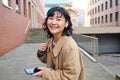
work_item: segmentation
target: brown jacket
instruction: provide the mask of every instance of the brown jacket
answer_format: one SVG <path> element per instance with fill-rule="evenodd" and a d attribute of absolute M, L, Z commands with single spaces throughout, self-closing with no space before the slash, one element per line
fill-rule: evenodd
<path fill-rule="evenodd" d="M 56 44 L 54 48 L 52 48 L 52 38 L 49 42 L 49 44 L 47 50 L 47 54 L 41 57 L 38 58 L 42 61 L 42 62 L 47 63 L 47 68 L 44 68 L 43 73 L 42 80 L 85 80 L 84 77 L 84 68 L 81 55 L 80 51 L 76 43 L 72 38 L 73 37 L 70 37 L 64 36 L 59 39 L 59 40 Z M 51 67 L 51 60 L 54 64 L 55 69 L 54 67 L 54 69 L 52 68 Z"/>

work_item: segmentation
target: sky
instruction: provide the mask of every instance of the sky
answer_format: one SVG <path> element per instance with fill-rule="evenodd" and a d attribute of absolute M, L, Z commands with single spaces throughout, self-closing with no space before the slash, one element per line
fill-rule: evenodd
<path fill-rule="evenodd" d="M 87 7 L 87 0 L 73 0 L 73 4 L 72 2 L 73 7 L 71 8 L 73 8 L 86 9 Z"/>
<path fill-rule="evenodd" d="M 46 3 L 52 3 L 50 4 L 59 3 L 65 3 L 69 1 L 70 0 L 46 0 Z"/>
<path fill-rule="evenodd" d="M 46 0 L 46 4 L 49 4 L 47 3 L 51 4 L 55 4 L 60 3 L 58 4 L 62 3 L 66 3 L 70 1 L 72 1 L 72 6 L 73 4 L 72 8 L 75 9 L 80 9 L 84 10 L 86 8 L 87 0 Z M 48 8 L 50 7 L 46 8 L 46 12 L 50 9 Z"/>

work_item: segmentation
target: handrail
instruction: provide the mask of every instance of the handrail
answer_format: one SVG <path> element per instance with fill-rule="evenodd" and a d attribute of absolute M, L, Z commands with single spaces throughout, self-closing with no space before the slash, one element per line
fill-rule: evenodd
<path fill-rule="evenodd" d="M 94 62 L 96 62 L 96 58 L 95 60 L 91 55 L 88 54 L 90 53 L 88 53 L 84 50 L 81 48 L 79 48 L 83 53 L 84 54 Z"/>

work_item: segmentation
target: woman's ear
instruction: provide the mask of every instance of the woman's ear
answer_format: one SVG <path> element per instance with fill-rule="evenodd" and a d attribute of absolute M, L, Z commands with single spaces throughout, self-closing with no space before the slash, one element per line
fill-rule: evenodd
<path fill-rule="evenodd" d="M 68 26 L 68 22 L 67 20 L 65 27 L 67 28 Z"/>

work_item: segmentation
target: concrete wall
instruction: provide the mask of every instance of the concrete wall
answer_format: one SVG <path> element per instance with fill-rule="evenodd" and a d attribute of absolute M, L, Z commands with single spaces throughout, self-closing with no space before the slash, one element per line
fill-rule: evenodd
<path fill-rule="evenodd" d="M 97 35 L 98 39 L 98 49 L 99 53 L 119 53 L 120 51 L 120 35 L 118 34 L 103 34 L 101 35 Z"/>

